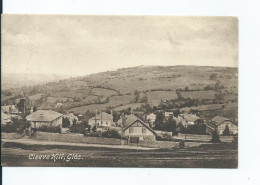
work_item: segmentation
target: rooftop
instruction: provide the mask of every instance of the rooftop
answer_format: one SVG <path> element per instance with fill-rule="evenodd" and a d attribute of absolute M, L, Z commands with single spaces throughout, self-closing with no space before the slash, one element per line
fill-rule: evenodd
<path fill-rule="evenodd" d="M 51 110 L 36 110 L 38 111 L 34 112 L 26 117 L 27 120 L 30 121 L 49 122 L 50 122 L 62 116 L 63 115 L 59 113 Z"/>
<path fill-rule="evenodd" d="M 218 125 L 224 122 L 225 121 L 232 121 L 228 118 L 219 116 L 217 116 L 213 118 L 212 121 L 214 123 L 217 125 Z"/>
<path fill-rule="evenodd" d="M 100 113 L 102 114 L 98 114 L 90 119 L 91 120 L 96 120 L 94 119 L 99 120 L 101 120 L 101 116 L 102 116 L 102 120 L 113 120 L 113 116 L 112 115 L 105 112 Z"/>

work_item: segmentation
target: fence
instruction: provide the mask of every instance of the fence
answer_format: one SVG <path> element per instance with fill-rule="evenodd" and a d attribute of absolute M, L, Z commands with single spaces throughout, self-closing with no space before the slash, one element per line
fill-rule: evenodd
<path fill-rule="evenodd" d="M 174 139 L 185 140 L 186 137 L 186 140 L 191 141 L 208 142 L 210 142 L 212 138 L 212 135 L 201 135 L 189 134 L 185 134 L 179 133 L 178 136 L 173 136 Z M 220 141 L 223 142 L 233 142 L 234 138 L 233 136 L 220 136 Z"/>

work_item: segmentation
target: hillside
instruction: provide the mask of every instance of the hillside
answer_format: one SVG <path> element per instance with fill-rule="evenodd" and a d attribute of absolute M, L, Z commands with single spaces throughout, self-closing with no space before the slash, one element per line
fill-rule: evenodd
<path fill-rule="evenodd" d="M 190 66 L 137 66 L 139 67 L 117 69 L 116 71 L 109 71 L 90 75 L 51 82 L 43 85 L 37 85 L 29 87 L 17 88 L 6 90 L 1 95 L 2 99 L 0 104 L 10 104 L 21 97 L 26 97 L 28 106 L 36 106 L 39 108 L 45 108 L 47 107 L 60 109 L 63 111 L 70 111 L 83 114 L 88 111 L 92 111 L 109 108 L 116 110 L 121 110 L 129 108 L 136 109 L 147 103 L 151 106 L 158 106 L 160 103 L 176 99 L 180 96 L 187 99 L 197 99 L 200 101 L 208 100 L 208 101 L 216 99 L 216 94 L 225 93 L 225 97 L 223 101 L 237 101 L 238 91 L 238 68 L 216 67 Z M 175 94 L 177 89 L 181 89 L 180 95 Z M 213 88 L 218 81 L 218 90 Z M 138 100 L 135 99 L 138 95 Z"/>

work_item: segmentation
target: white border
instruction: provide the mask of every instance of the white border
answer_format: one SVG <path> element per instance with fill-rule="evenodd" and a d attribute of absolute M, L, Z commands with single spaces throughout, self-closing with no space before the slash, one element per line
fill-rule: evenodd
<path fill-rule="evenodd" d="M 154 1 L 156 0 L 106 0 L 96 0 L 94 1 L 86 0 L 3 0 L 3 13 L 28 14 L 87 14 L 118 15 L 188 15 L 211 16 L 238 16 L 239 20 L 239 46 L 240 50 L 239 65 L 239 169 L 234 170 L 222 169 L 148 169 L 114 168 L 13 168 L 7 167 L 3 169 L 3 185 L 24 184 L 53 184 L 57 185 L 74 184 L 118 184 L 122 185 L 135 184 L 172 184 L 176 183 L 181 184 L 206 185 L 211 184 L 222 185 L 241 184 L 245 185 L 250 184 L 260 184 L 260 153 L 258 141 L 260 128 L 259 117 L 259 107 L 260 103 L 259 92 L 259 75 L 260 63 L 259 59 L 260 51 L 259 43 L 260 43 L 259 35 L 260 31 L 259 20 L 259 4 L 257 0 L 240 1 L 238 0 L 184 0 L 180 1 L 166 0 Z"/>

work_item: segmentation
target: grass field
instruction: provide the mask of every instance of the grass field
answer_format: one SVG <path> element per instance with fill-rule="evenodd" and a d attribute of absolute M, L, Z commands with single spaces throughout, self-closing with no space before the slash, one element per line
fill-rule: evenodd
<path fill-rule="evenodd" d="M 141 107 L 142 104 L 143 106 L 143 103 L 133 103 L 129 104 L 117 107 L 112 110 L 118 111 L 126 109 L 131 108 L 132 110 L 136 108 Z"/>
<path fill-rule="evenodd" d="M 119 149 L 95 147 L 77 146 L 72 147 L 70 146 L 54 146 L 35 145 L 31 146 L 27 145 L 2 144 L 2 148 L 1 157 L 3 166 L 54 166 L 95 167 L 149 167 L 172 168 L 237 168 L 238 160 L 238 153 L 236 148 L 229 144 L 212 144 L 186 149 L 163 149 L 142 151 L 134 149 Z M 57 158 L 55 161 L 51 159 L 35 160 L 28 158 L 29 154 L 43 155 L 64 154 L 65 160 Z M 78 159 L 72 159 L 67 161 L 69 154 L 78 154 L 82 157 Z"/>
<path fill-rule="evenodd" d="M 176 99 L 177 97 L 177 96 L 175 92 L 176 91 L 151 91 L 153 92 L 148 92 L 146 93 L 148 98 L 148 103 L 156 106 L 159 104 L 160 104 L 161 100 L 165 100 Z"/>
<path fill-rule="evenodd" d="M 38 93 L 34 95 L 27 97 L 32 101 L 34 101 L 40 99 L 43 94 L 44 93 Z"/>
<path fill-rule="evenodd" d="M 110 98 L 110 102 L 113 102 L 115 105 L 124 104 L 122 105 L 130 103 L 134 98 L 134 95 L 124 95 L 120 96 L 114 96 Z"/>
<path fill-rule="evenodd" d="M 72 101 L 72 99 L 71 98 L 61 97 L 47 97 L 47 103 L 51 103 L 62 102 Z"/>
<path fill-rule="evenodd" d="M 109 97 L 113 95 L 118 95 L 116 94 L 118 93 L 113 90 L 101 88 L 93 88 L 91 91 L 91 93 L 98 96 Z"/>
<path fill-rule="evenodd" d="M 53 95 L 50 96 L 55 97 L 72 97 L 70 98 L 78 97 L 80 98 L 89 96 L 90 94 L 90 90 L 88 89 L 80 89 L 76 90 L 72 90 L 64 91 L 59 91 L 51 94 Z"/>
<path fill-rule="evenodd" d="M 209 91 L 195 91 L 181 92 L 182 97 L 186 98 L 195 99 L 215 99 L 215 97 L 216 91 L 211 90 Z"/>
<path fill-rule="evenodd" d="M 82 100 L 82 102 L 90 103 L 96 101 L 94 100 L 98 100 L 98 96 L 94 95 L 89 95 L 89 96 Z"/>

